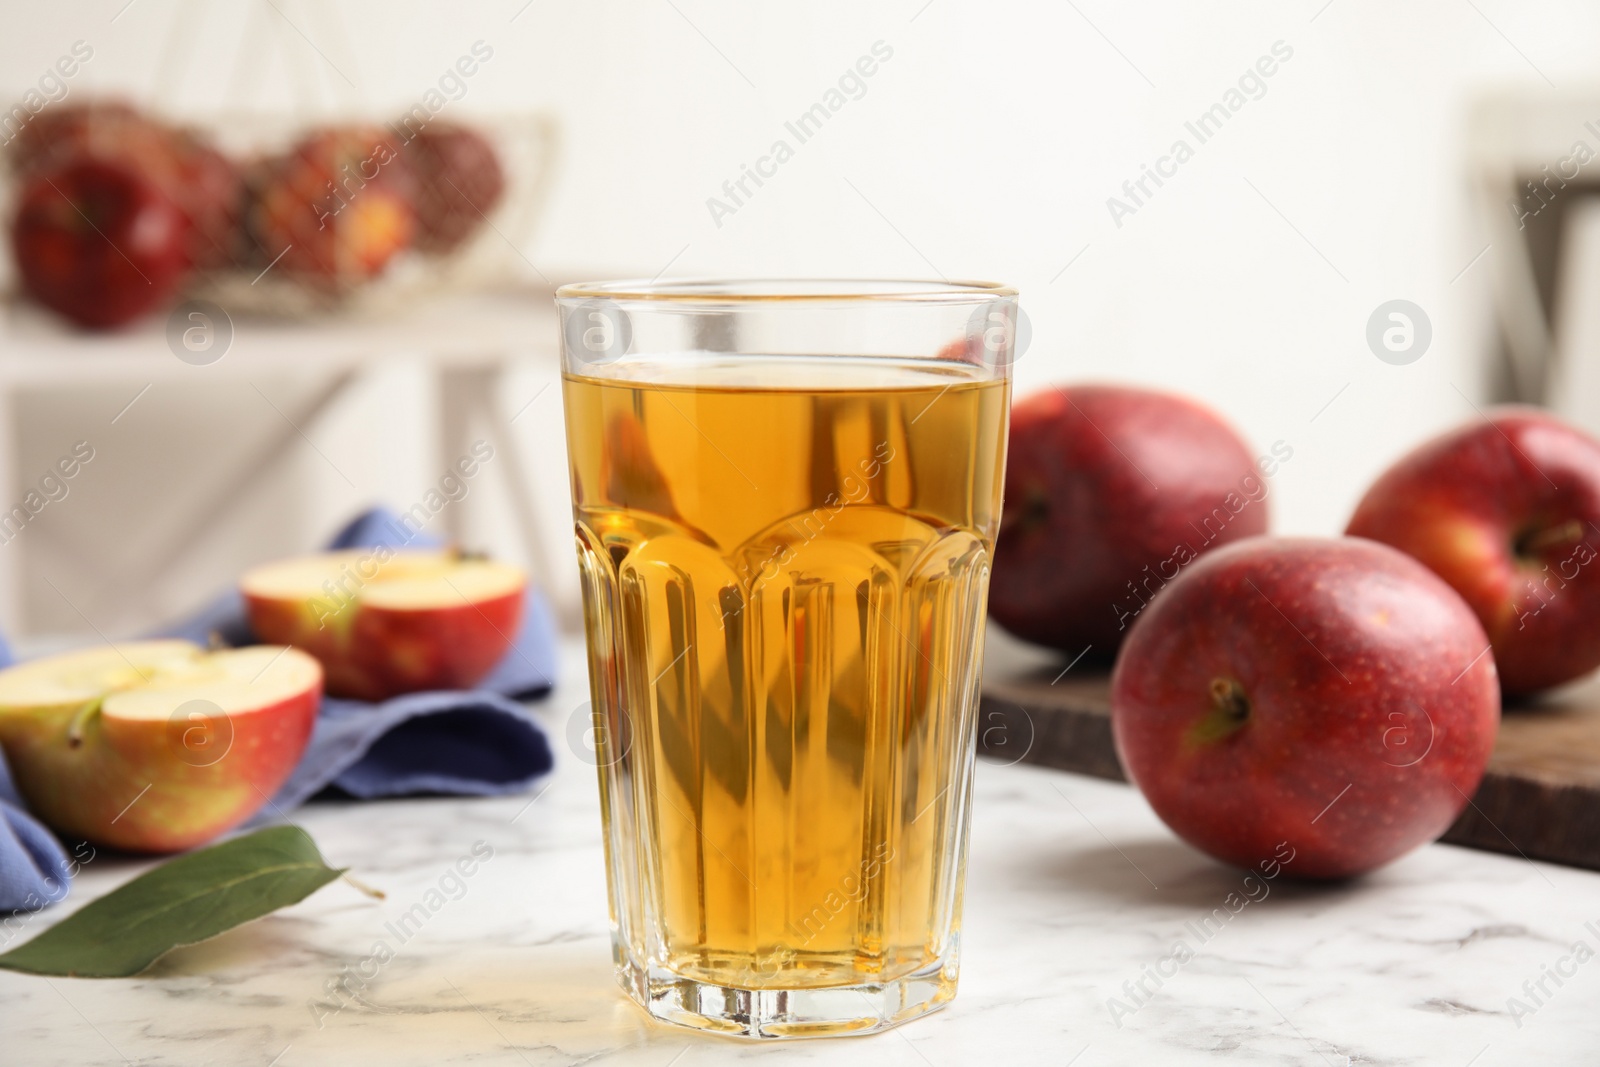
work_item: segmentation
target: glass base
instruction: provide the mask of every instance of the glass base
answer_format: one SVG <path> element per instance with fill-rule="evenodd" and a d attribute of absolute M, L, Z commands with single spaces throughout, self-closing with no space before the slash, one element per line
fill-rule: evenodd
<path fill-rule="evenodd" d="M 623 950 L 616 953 L 618 982 L 631 998 L 656 1020 L 705 1032 L 750 1039 L 787 1039 L 867 1034 L 882 1031 L 939 1010 L 953 998 L 958 983 L 955 948 L 946 959 L 890 981 L 815 988 L 760 989 L 721 985 L 687 978 L 661 968 L 642 966 Z"/>

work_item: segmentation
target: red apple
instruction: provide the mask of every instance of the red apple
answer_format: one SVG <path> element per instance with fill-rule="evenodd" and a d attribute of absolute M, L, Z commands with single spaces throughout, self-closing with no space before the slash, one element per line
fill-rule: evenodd
<path fill-rule="evenodd" d="M 420 250 L 436 254 L 451 252 L 482 226 L 484 218 L 494 210 L 503 195 L 505 180 L 499 159 L 488 139 L 471 128 L 448 123 L 433 123 L 418 132 L 403 146 L 404 157 L 416 180 L 417 244 Z"/>
<path fill-rule="evenodd" d="M 189 223 L 189 264 L 199 270 L 233 265 L 242 185 L 236 166 L 196 130 L 173 128 L 118 100 L 98 100 L 80 104 L 53 106 L 30 118 L 9 147 L 11 163 L 18 173 L 31 175 L 72 162 L 92 159 L 132 169 L 159 187 Z"/>
<path fill-rule="evenodd" d="M 1371 541 L 1257 538 L 1219 550 L 1189 568 L 1138 618 L 1122 650 L 1112 679 L 1112 726 L 1121 763 L 1163 821 L 1190 844 L 1226 862 L 1249 868 L 1293 855 L 1285 869 L 1299 878 L 1340 878 L 1371 870 L 1439 836 L 1459 815 L 1481 779 L 1496 738 L 1500 707 L 1495 669 L 1482 628 L 1466 603 L 1432 572 L 1402 553 Z"/>
<path fill-rule="evenodd" d="M 259 247 L 259 257 L 291 275 L 339 291 L 379 275 L 399 253 L 411 246 L 415 229 L 413 179 L 392 135 L 378 127 L 338 127 L 313 133 L 283 157 L 259 166 L 254 173 L 253 199 L 247 211 L 249 229 Z"/>
<path fill-rule="evenodd" d="M 79 324 L 95 328 L 117 327 L 169 302 L 187 277 L 189 229 L 185 216 L 152 180 L 122 163 L 85 159 L 38 171 L 23 189 L 11 231 L 15 259 L 24 287 L 37 301 Z"/>
<path fill-rule="evenodd" d="M 7 159 L 14 172 L 24 176 L 84 157 L 129 161 L 136 165 L 153 161 L 158 168 L 169 166 L 159 158 L 170 155 L 171 143 L 168 128 L 149 118 L 125 100 L 101 99 L 84 102 L 55 104 L 28 118 L 7 146 Z"/>
<path fill-rule="evenodd" d="M 0 740 L 18 789 L 32 811 L 61 835 L 137 852 L 171 852 L 202 844 L 250 817 L 266 803 L 298 763 L 310 735 L 320 701 L 322 673 L 314 659 L 293 649 L 262 646 L 208 653 L 185 641 L 151 641 L 104 647 L 45 658 L 0 671 Z"/>
<path fill-rule="evenodd" d="M 1531 408 L 1501 408 L 1474 422 L 1423 444 L 1386 471 L 1362 498 L 1346 532 L 1389 544 L 1420 560 L 1455 589 L 1476 612 L 1492 644 L 1502 685 L 1507 693 L 1531 693 L 1578 678 L 1600 666 L 1600 567 L 1593 566 L 1600 548 L 1600 442 L 1546 412 Z"/>
<path fill-rule="evenodd" d="M 239 247 L 244 185 L 240 170 L 234 162 L 193 131 L 178 131 L 173 134 L 173 149 L 176 172 L 173 176 L 176 197 L 190 224 L 189 258 L 192 266 L 201 270 L 227 268 L 235 265 L 244 253 Z"/>
<path fill-rule="evenodd" d="M 1110 386 L 1047 388 L 1013 406 L 1001 525 L 995 550 L 989 605 L 991 616 L 1013 635 L 1075 655 L 1091 648 L 1091 658 L 1110 659 L 1146 603 L 1187 564 L 1213 548 L 1267 530 L 1266 475 L 1293 450 L 1254 461 L 1243 441 L 1219 416 L 1192 400 L 1142 389 Z"/>
<path fill-rule="evenodd" d="M 378 700 L 413 691 L 472 688 L 500 661 L 512 645 L 520 622 L 526 578 L 521 570 L 504 564 L 465 557 L 450 551 L 397 551 L 381 548 L 344 551 L 294 559 L 255 568 L 240 581 L 253 629 L 262 640 L 301 647 L 324 664 L 329 694 L 363 700 Z"/>

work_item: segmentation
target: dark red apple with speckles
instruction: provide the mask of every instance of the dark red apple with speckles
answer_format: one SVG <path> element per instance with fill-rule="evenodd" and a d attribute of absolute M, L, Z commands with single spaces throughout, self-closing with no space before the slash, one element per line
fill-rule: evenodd
<path fill-rule="evenodd" d="M 1530 693 L 1570 681 L 1600 667 L 1600 489 L 1600 442 L 1544 411 L 1532 408 L 1504 408 L 1422 445 L 1383 474 L 1359 504 L 1346 532 L 1391 544 L 1423 562 L 1462 595 L 1478 615 L 1492 645 L 1502 684 L 1507 693 Z"/>
<path fill-rule="evenodd" d="M 416 243 L 420 250 L 438 255 L 454 251 L 478 230 L 499 204 L 505 190 L 505 174 L 490 140 L 477 131 L 461 125 L 440 122 L 427 125 L 403 145 L 403 155 L 416 181 L 415 205 L 417 226 Z"/>
<path fill-rule="evenodd" d="M 1293 451 L 1280 441 L 1271 454 L 1254 461 L 1241 437 L 1214 412 L 1190 399 L 1138 388 L 1088 385 L 1045 389 L 1013 406 L 1002 518 L 996 546 L 989 604 L 990 615 L 1010 633 L 1038 644 L 1109 661 L 1144 605 L 1187 565 L 1212 548 L 1267 531 L 1266 480 Z"/>
<path fill-rule="evenodd" d="M 155 182 L 131 167 L 108 161 L 79 159 L 37 172 L 24 187 L 12 222 L 11 238 L 19 276 L 27 292 L 40 304 L 83 326 L 99 329 L 121 326 L 161 306 L 174 297 L 187 276 L 190 227 L 184 215 Z"/>
<path fill-rule="evenodd" d="M 1262 538 L 1222 548 L 1189 568 L 1134 623 L 1112 675 L 1112 726 L 1122 765 L 1161 818 L 1185 841 L 1225 862 L 1251 868 L 1293 854 L 1283 869 L 1294 877 L 1333 879 L 1367 872 L 1435 839 L 1453 823 L 1480 782 L 1496 738 L 1501 704 L 1495 666 L 1475 613 L 1446 583 L 1411 557 L 1374 541 Z"/>
<path fill-rule="evenodd" d="M 159 188 L 189 223 L 188 251 L 190 266 L 200 271 L 233 265 L 242 187 L 238 168 L 198 130 L 171 127 L 121 100 L 100 99 L 52 106 L 28 118 L 6 148 L 6 158 L 17 175 L 28 177 L 75 162 L 96 161 L 129 169 Z"/>

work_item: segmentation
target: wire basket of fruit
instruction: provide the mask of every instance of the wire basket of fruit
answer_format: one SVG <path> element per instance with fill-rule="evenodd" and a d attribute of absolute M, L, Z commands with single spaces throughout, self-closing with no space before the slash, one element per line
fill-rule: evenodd
<path fill-rule="evenodd" d="M 533 236 L 558 147 L 557 125 L 548 115 L 530 114 L 460 121 L 414 113 L 393 122 L 335 121 L 311 125 L 259 114 L 222 115 L 201 126 L 169 123 L 120 99 L 53 105 L 27 117 L 4 147 L 8 226 L 16 291 L 81 327 L 113 329 L 193 295 L 213 300 L 233 312 L 295 316 L 354 309 L 387 309 L 408 305 L 421 295 L 504 282 L 530 270 L 523 250 Z"/>

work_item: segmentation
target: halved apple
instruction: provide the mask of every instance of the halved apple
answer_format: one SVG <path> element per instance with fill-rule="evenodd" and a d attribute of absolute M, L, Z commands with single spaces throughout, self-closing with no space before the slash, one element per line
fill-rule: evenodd
<path fill-rule="evenodd" d="M 138 852 L 171 852 L 202 844 L 250 817 L 267 802 L 296 766 L 309 739 L 321 698 L 322 670 L 313 658 L 292 648 L 264 646 L 209 652 L 185 641 L 149 641 L 102 647 L 44 658 L 0 671 L 0 739 L 18 789 L 34 813 L 63 836 Z"/>
<path fill-rule="evenodd" d="M 469 688 L 477 684 L 510 649 L 519 627 L 526 576 L 519 568 L 449 551 L 406 551 L 372 548 L 328 553 L 269 564 L 248 572 L 240 583 L 252 627 L 260 640 L 293 645 L 310 653 L 323 663 L 330 695 L 376 701 L 413 691 Z"/>

